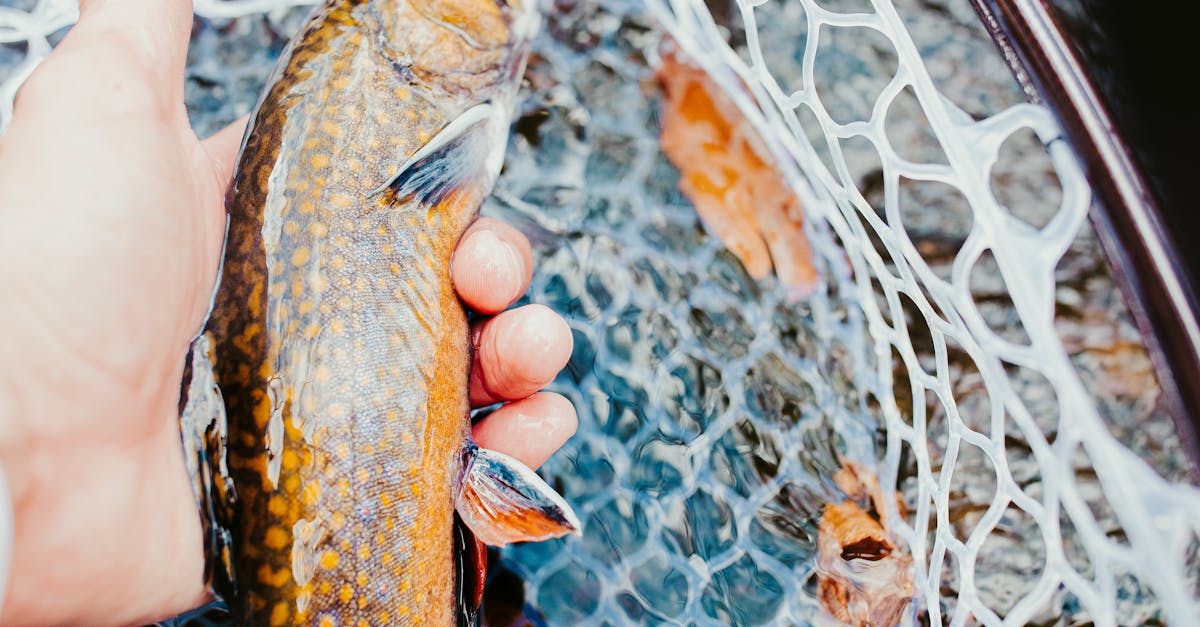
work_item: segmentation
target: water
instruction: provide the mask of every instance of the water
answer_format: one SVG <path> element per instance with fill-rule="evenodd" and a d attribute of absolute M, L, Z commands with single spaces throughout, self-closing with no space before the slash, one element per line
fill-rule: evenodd
<path fill-rule="evenodd" d="M 571 398 L 579 411 L 580 432 L 542 471 L 585 521 L 583 537 L 508 548 L 487 592 L 489 624 L 503 625 L 518 607 L 548 624 L 808 624 L 821 618 L 815 555 L 823 505 L 846 497 L 833 478 L 845 457 L 875 469 L 886 447 L 880 399 L 894 397 L 905 422 L 927 421 L 929 454 L 937 472 L 947 452 L 947 407 L 927 392 L 925 409 L 910 394 L 913 374 L 890 353 L 895 389 L 885 388 L 855 282 L 837 238 L 822 222 L 806 224 L 822 283 L 811 297 L 797 301 L 772 278 L 754 282 L 724 245 L 707 234 L 678 188 L 678 173 L 657 148 L 659 89 L 653 77 L 663 33 L 636 1 L 559 0 L 552 5 L 532 59 L 503 175 L 483 213 L 507 220 L 525 232 L 534 244 L 537 272 L 524 302 L 543 302 L 568 318 L 576 350 L 553 389 Z M 1153 371 L 1089 227 L 1084 227 L 1056 271 L 1056 329 L 1109 429 L 1167 479 L 1187 481 L 1188 467 L 1165 415 Z M 251 109 L 277 54 L 308 10 L 296 8 L 226 20 L 196 20 L 185 86 L 189 115 L 202 136 Z M 977 120 L 1022 101 L 1023 96 L 965 3 L 898 2 L 938 88 Z M 1016 507 L 1004 513 L 977 556 L 976 585 L 985 603 L 1003 615 L 1028 589 L 1047 555 L 1037 523 Z M 879 35 L 823 39 L 816 88 L 846 120 L 863 118 L 896 64 L 895 53 Z M 905 234 L 937 275 L 947 277 L 975 221 L 970 207 L 953 189 L 909 180 L 899 190 Z M 1063 190 L 1042 142 L 1030 132 L 1010 140 L 992 171 L 993 191 L 1018 219 L 1040 229 L 1052 220 Z M 951 533 L 966 538 L 996 493 L 997 474 L 989 457 L 967 444 L 948 481 Z M 784 84 L 801 85 L 804 11 L 799 1 L 756 8 L 767 63 Z M 967 351 L 950 343 L 947 362 L 956 412 L 983 431 L 993 409 L 983 377 Z M 904 157 L 927 162 L 947 161 L 914 99 L 900 98 L 889 113 L 888 137 Z M 971 292 L 987 325 L 1015 343 L 1027 338 L 998 273 L 985 262 L 972 275 Z M 1035 370 L 1011 364 L 1004 372 L 1043 433 L 1054 439 L 1059 409 L 1054 386 Z M 879 156 L 868 146 L 846 141 L 840 147 L 857 186 L 871 206 L 884 206 Z M 1008 472 L 1027 494 L 1041 495 L 1043 478 L 1021 431 L 1013 427 L 1004 451 Z M 1124 534 L 1085 456 L 1071 470 L 1101 529 Z M 1127 576 L 1119 581 L 1120 615 L 1133 621 L 1162 619 L 1146 586 Z M 901 307 L 919 364 L 931 372 L 937 361 L 930 329 L 910 300 Z M 920 474 L 914 454 L 901 455 L 896 479 L 911 527 L 916 525 Z M 1039 619 L 1088 619 L 1077 598 L 1060 588 Z M 1095 573 L 1065 518 L 1063 540 L 1069 562 L 1088 577 Z M 953 606 L 959 567 L 950 563 L 941 574 L 945 610 Z M 717 6 L 731 39 L 745 39 L 738 11 Z M 14 44 L 0 48 L 0 82 L 24 52 Z M 832 11 L 859 10 L 866 2 L 821 2 Z M 877 239 L 874 247 L 886 260 L 889 249 Z M 821 158 L 832 164 L 828 143 Z"/>

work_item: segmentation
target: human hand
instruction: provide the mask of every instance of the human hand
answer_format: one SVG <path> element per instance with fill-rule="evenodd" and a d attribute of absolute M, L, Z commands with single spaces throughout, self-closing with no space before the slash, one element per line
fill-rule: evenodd
<path fill-rule="evenodd" d="M 244 120 L 201 142 L 190 129 L 183 103 L 183 71 L 192 11 L 188 0 L 84 0 L 78 24 L 22 88 L 11 124 L 0 142 L 0 331 L 0 463 L 6 471 L 15 509 L 15 539 L 8 593 L 0 623 L 143 624 L 204 603 L 201 526 L 184 465 L 177 420 L 179 386 L 187 345 L 202 323 L 216 276 L 224 227 L 223 196 L 232 173 Z M 556 394 L 534 393 L 551 380 L 570 355 L 571 335 L 563 320 L 542 306 L 529 306 L 499 314 L 475 327 L 476 356 L 470 386 L 474 406 L 512 400 L 473 428 L 478 444 L 513 455 L 536 468 L 574 432 L 576 416 L 569 402 Z M 494 220 L 480 220 L 468 231 L 456 252 L 451 272 L 462 301 L 482 314 L 499 313 L 527 289 L 533 266 L 528 242 L 516 230 Z"/>

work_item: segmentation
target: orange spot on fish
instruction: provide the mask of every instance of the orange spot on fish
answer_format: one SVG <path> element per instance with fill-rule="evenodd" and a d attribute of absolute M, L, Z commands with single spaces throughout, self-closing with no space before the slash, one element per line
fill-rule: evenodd
<path fill-rule="evenodd" d="M 332 570 L 337 568 L 340 561 L 340 554 L 333 550 L 326 550 L 321 557 L 320 563 L 321 567 L 328 570 Z"/>
<path fill-rule="evenodd" d="M 273 627 L 281 627 L 287 624 L 290 614 L 290 604 L 286 601 L 280 601 L 273 606 L 270 618 L 270 625 Z"/>
<path fill-rule="evenodd" d="M 289 567 L 283 567 L 277 570 L 273 570 L 269 565 L 263 564 L 256 573 L 259 582 L 269 587 L 276 588 L 281 588 L 287 585 L 291 580 L 291 572 Z"/>
<path fill-rule="evenodd" d="M 285 548 L 289 541 L 289 534 L 280 527 L 270 527 L 267 531 L 264 537 L 264 544 L 269 548 L 277 550 Z"/>
<path fill-rule="evenodd" d="M 353 205 L 353 201 L 350 196 L 343 193 L 334 193 L 329 200 L 330 204 L 339 208 L 348 208 Z"/>

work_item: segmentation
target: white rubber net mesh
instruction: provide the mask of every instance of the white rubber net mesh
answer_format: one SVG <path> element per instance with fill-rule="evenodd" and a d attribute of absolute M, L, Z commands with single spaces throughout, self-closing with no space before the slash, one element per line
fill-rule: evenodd
<path fill-rule="evenodd" d="M 841 457 L 864 461 L 905 505 L 882 513 L 889 529 L 913 557 L 916 601 L 904 620 L 934 623 L 1190 623 L 1197 615 L 1200 499 L 1162 409 L 1154 374 L 1101 258 L 1087 219 L 1092 193 L 1050 112 L 1025 103 L 965 1 L 874 1 L 600 2 L 560 0 L 548 7 L 504 175 L 487 209 L 531 234 L 539 268 L 528 297 L 565 313 L 575 333 L 576 353 L 557 386 L 580 410 L 580 433 L 544 470 L 586 521 L 583 538 L 516 547 L 504 553 L 504 565 L 523 580 L 526 609 L 553 624 L 675 623 L 712 624 L 808 623 L 821 620 L 814 552 L 823 503 L 842 498 L 830 480 Z M 774 281 L 753 282 L 725 247 L 698 227 L 694 211 L 677 190 L 678 174 L 657 149 L 657 51 L 665 31 L 722 85 L 759 129 L 801 196 L 822 285 L 809 299 L 794 303 Z M 188 109 L 203 135 L 250 107 L 283 41 L 303 19 L 305 0 L 199 0 L 188 73 Z M 8 122 L 15 90 L 78 16 L 72 0 L 0 0 L 0 128 Z"/>

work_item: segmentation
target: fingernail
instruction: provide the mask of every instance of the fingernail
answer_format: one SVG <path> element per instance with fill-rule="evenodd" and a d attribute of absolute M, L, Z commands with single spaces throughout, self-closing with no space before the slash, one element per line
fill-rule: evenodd
<path fill-rule="evenodd" d="M 507 300 L 513 300 L 521 295 L 520 290 L 522 286 L 522 259 L 516 247 L 487 229 L 481 229 L 472 235 L 472 242 L 482 263 L 483 274 L 497 285 L 509 286 L 506 294 Z"/>

